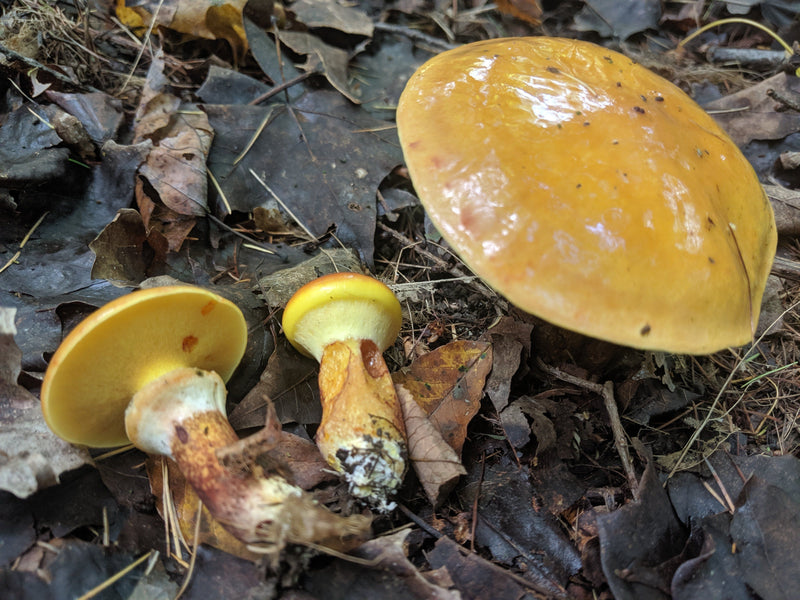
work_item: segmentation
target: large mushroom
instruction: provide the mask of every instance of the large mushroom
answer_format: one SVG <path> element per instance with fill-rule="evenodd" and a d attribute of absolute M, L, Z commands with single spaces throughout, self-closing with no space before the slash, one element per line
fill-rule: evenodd
<path fill-rule="evenodd" d="M 547 37 L 493 39 L 466 45 L 431 58 L 413 75 L 402 94 L 397 111 L 398 132 L 411 179 L 428 215 L 446 240 L 478 275 L 520 308 L 566 329 L 635 348 L 702 354 L 746 343 L 753 338 L 763 293 L 777 243 L 772 208 L 750 164 L 723 130 L 679 88 L 623 55 L 587 42 Z"/>
<path fill-rule="evenodd" d="M 323 415 L 316 436 L 317 444 L 328 463 L 343 475 L 353 495 L 384 511 L 393 508 L 392 497 L 401 484 L 406 470 L 407 446 L 403 416 L 390 373 L 381 354 L 396 340 L 402 321 L 400 303 L 388 287 L 376 279 L 357 273 L 334 273 L 313 280 L 299 289 L 288 302 L 283 314 L 282 325 L 286 337 L 298 350 L 320 361 L 319 386 Z"/>
<path fill-rule="evenodd" d="M 167 286 L 133 292 L 107 304 L 86 318 L 65 338 L 50 361 L 40 394 L 46 423 L 57 435 L 72 443 L 94 447 L 113 447 L 131 442 L 145 452 L 174 459 L 213 516 L 243 542 L 266 542 L 279 549 L 286 543 L 324 543 L 345 534 L 364 534 L 369 524 L 362 516 L 343 518 L 314 503 L 305 492 L 278 475 L 264 475 L 256 465 L 228 468 L 216 453 L 238 441 L 238 437 L 227 420 L 225 411 L 226 383 L 243 356 L 247 339 L 247 328 L 241 311 L 231 302 L 203 288 L 188 286 Z"/>

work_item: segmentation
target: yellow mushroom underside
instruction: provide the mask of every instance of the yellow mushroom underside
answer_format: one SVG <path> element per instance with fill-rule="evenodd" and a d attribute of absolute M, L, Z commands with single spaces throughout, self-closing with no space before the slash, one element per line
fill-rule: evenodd
<path fill-rule="evenodd" d="M 633 347 L 703 354 L 750 340 L 777 242 L 772 210 L 750 164 L 716 123 L 680 89 L 622 55 L 587 43 L 551 38 L 517 38 L 476 43 L 439 55 L 421 67 L 409 82 L 398 107 L 398 128 L 412 182 L 435 225 L 477 274 L 519 307 L 566 328 Z"/>
<path fill-rule="evenodd" d="M 124 426 L 124 412 L 133 395 L 147 383 L 177 368 L 189 366 L 217 372 L 225 381 L 231 376 L 243 354 L 247 336 L 246 327 L 240 311 L 230 302 L 200 288 L 177 286 L 135 292 L 116 300 L 93 313 L 69 334 L 51 360 L 42 390 L 42 408 L 49 427 L 62 438 L 73 443 L 99 447 L 119 446 L 128 442 Z"/>

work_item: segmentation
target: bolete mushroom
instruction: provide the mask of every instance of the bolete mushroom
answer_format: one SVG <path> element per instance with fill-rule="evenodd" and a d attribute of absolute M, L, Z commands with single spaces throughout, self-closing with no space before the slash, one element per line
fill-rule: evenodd
<path fill-rule="evenodd" d="M 431 220 L 468 266 L 486 282 L 520 308 L 564 328 L 626 346 L 700 355 L 752 340 L 763 294 L 777 242 L 772 208 L 749 162 L 715 121 L 677 87 L 621 54 L 587 42 L 545 37 L 485 40 L 444 52 L 421 66 L 408 82 L 397 107 L 398 132 L 411 180 Z"/>
<path fill-rule="evenodd" d="M 320 364 L 318 380 L 323 413 L 316 437 L 317 444 L 329 464 L 342 474 L 353 495 L 384 511 L 392 508 L 391 497 L 401 484 L 406 470 L 407 446 L 403 417 L 390 374 L 381 353 L 396 340 L 402 321 L 401 305 L 389 288 L 376 279 L 356 273 L 335 273 L 310 281 L 295 293 L 285 307 L 282 323 L 285 336 L 299 351 L 318 360 Z"/>
<path fill-rule="evenodd" d="M 246 469 L 226 467 L 215 452 L 239 441 L 225 414 L 226 383 L 243 356 L 248 332 L 242 312 L 233 303 L 203 288 L 188 286 L 167 286 L 138 291 L 118 298 L 94 312 L 69 333 L 51 359 L 42 385 L 41 398 L 45 420 L 53 432 L 69 442 L 94 447 L 113 447 L 130 442 L 146 453 L 172 457 L 213 516 L 232 533 L 244 542 L 269 542 L 281 549 L 286 542 L 307 543 L 327 539 L 334 530 L 362 535 L 368 525 L 361 516 L 343 518 L 314 503 L 304 491 L 277 475 L 264 476 L 255 464 Z"/>

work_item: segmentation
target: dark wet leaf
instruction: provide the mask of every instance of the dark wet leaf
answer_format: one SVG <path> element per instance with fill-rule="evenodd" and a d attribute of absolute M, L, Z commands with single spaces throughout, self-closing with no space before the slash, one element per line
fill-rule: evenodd
<path fill-rule="evenodd" d="M 187 591 L 181 598 L 188 600 L 206 600 L 210 598 L 217 600 L 240 600 L 246 598 L 274 598 L 276 581 L 272 578 L 264 578 L 263 567 L 248 561 L 210 547 L 200 546 L 197 550 L 197 557 L 194 571 Z"/>
<path fill-rule="evenodd" d="M 503 410 L 507 404 L 513 377 L 519 368 L 523 350 L 530 354 L 531 346 L 531 334 L 533 326 L 529 323 L 517 320 L 511 317 L 504 317 L 485 334 L 492 343 L 493 355 L 493 361 L 492 370 L 487 381 L 486 390 L 495 408 L 498 412 Z"/>
<path fill-rule="evenodd" d="M 677 567 L 684 560 L 683 553 L 689 536 L 677 518 L 664 489 L 659 481 L 651 460 L 646 469 L 639 486 L 640 498 L 609 514 L 598 516 L 599 535 L 602 565 L 609 585 L 617 600 L 665 600 L 669 598 L 670 582 Z"/>
<path fill-rule="evenodd" d="M 330 566 L 311 574 L 304 583 L 304 588 L 316 597 L 328 600 L 366 600 L 379 598 L 383 600 L 427 599 L 434 600 L 460 600 L 459 592 L 444 588 L 427 579 L 407 558 L 407 545 L 408 529 L 369 541 L 360 546 L 354 553 L 357 557 L 376 563 L 368 567 L 341 560 L 334 561 Z"/>
<path fill-rule="evenodd" d="M 554 595 L 563 593 L 569 578 L 580 569 L 580 558 L 553 515 L 549 511 L 538 510 L 534 507 L 536 492 L 529 482 L 527 473 L 509 461 L 502 461 L 497 463 L 487 464 L 478 501 L 478 522 L 476 530 L 476 542 L 489 549 L 495 561 L 511 566 L 524 563 L 526 567 L 526 578 L 536 584 L 538 588 L 547 590 Z M 469 477 L 475 477 L 474 471 Z"/>
<path fill-rule="evenodd" d="M 70 153 L 68 148 L 57 147 L 62 141 L 54 129 L 49 125 L 43 112 L 36 106 L 24 105 L 8 114 L 0 130 L 0 187 L 19 188 L 65 176 L 66 171 L 66 163 Z"/>
<path fill-rule="evenodd" d="M 428 561 L 433 569 L 446 569 L 453 581 L 463 600 L 483 600 L 489 598 L 495 598 L 507 600 L 528 599 L 532 597 L 530 590 L 542 589 L 532 584 L 526 586 L 516 578 L 512 578 L 506 570 L 461 547 L 448 537 L 442 537 L 437 541 L 433 550 L 427 554 Z M 559 599 L 567 599 L 567 594 L 554 594 L 547 590 L 548 598 Z"/>
<path fill-rule="evenodd" d="M 64 537 L 83 527 L 104 528 L 104 517 L 108 520 L 110 539 L 115 539 L 120 529 L 124 517 L 110 492 L 105 486 L 100 475 L 96 469 L 87 467 L 64 476 L 64 480 L 60 485 L 42 490 L 30 499 L 30 506 L 39 528 L 48 529 L 54 537 Z"/>
<path fill-rule="evenodd" d="M 586 0 L 585 7 L 575 16 L 575 25 L 578 30 L 585 31 L 597 31 L 601 36 L 614 37 L 624 40 L 634 34 L 649 29 L 657 27 L 661 14 L 661 2 L 657 0 Z"/>
<path fill-rule="evenodd" d="M 353 93 L 350 86 L 350 78 L 348 74 L 348 67 L 350 60 L 349 54 L 346 50 L 327 44 L 319 38 L 308 33 L 297 31 L 282 31 L 279 35 L 280 41 L 297 53 L 307 57 L 306 63 L 300 67 L 304 70 L 322 74 L 334 88 L 353 103 L 361 102 Z"/>
<path fill-rule="evenodd" d="M 27 503 L 6 492 L 0 492 L 0 567 L 5 567 L 26 551 L 34 542 L 36 538 L 36 533 L 33 516 Z M 0 578 L 0 590 L 6 589 Z"/>
<path fill-rule="evenodd" d="M 106 94 L 97 92 L 81 94 L 64 93 L 48 89 L 46 96 L 68 113 L 77 118 L 94 142 L 100 146 L 115 137 L 123 121 L 122 105 L 119 99 Z"/>
<path fill-rule="evenodd" d="M 341 4 L 335 0 L 298 0 L 291 4 L 291 10 L 296 16 L 298 21 L 309 28 L 328 28 L 337 30 L 345 33 L 367 37 L 372 36 L 373 26 L 371 19 L 366 14 L 354 6 Z"/>
<path fill-rule="evenodd" d="M 61 474 L 90 462 L 86 450 L 74 447 L 55 436 L 45 424 L 38 399 L 25 389 L 17 384 L 17 378 L 20 372 L 21 353 L 14 342 L 14 308 L 0 308 L 0 490 L 8 491 L 21 498 L 27 498 L 39 490 L 57 484 Z"/>
<path fill-rule="evenodd" d="M 268 85 L 244 74 L 215 65 L 211 65 L 206 78 L 196 94 L 205 104 L 246 104 L 260 96 L 272 88 Z"/>
<path fill-rule="evenodd" d="M 219 183 L 233 210 L 249 212 L 258 206 L 278 208 L 277 203 L 249 171 L 255 172 L 315 236 L 322 236 L 331 226 L 335 226 L 338 239 L 347 247 L 357 248 L 366 260 L 371 260 L 376 213 L 376 192 L 381 180 L 402 161 L 395 130 L 385 130 L 385 123 L 368 116 L 334 92 L 317 91 L 305 94 L 294 106 L 297 123 L 286 109 L 279 110 L 243 158 L 237 160 L 248 145 L 270 109 L 250 106 L 206 106 L 211 125 L 217 133 L 209 158 L 209 168 Z"/>
<path fill-rule="evenodd" d="M 89 245 L 96 258 L 92 268 L 91 275 L 93 279 L 106 279 L 134 286 L 146 278 L 146 269 L 149 261 L 145 251 L 147 235 L 141 216 L 135 209 L 120 209 L 116 216 Z"/>
<path fill-rule="evenodd" d="M 234 428 L 239 429 L 264 426 L 268 401 L 273 401 L 280 423 L 296 422 L 302 424 L 318 424 L 321 419 L 321 408 L 317 380 L 318 365 L 315 360 L 299 355 L 282 336 L 270 356 L 259 381 L 229 415 L 229 420 Z"/>

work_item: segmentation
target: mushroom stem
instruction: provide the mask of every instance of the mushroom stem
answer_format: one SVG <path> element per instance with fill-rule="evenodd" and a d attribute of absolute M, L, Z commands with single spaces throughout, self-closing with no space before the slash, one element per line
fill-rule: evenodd
<path fill-rule="evenodd" d="M 401 485 L 405 471 L 407 454 L 405 428 L 401 409 L 390 374 L 379 348 L 372 340 L 350 339 L 331 343 L 324 348 L 320 361 L 319 384 L 323 413 L 322 422 L 316 436 L 318 446 L 329 463 L 343 474 L 354 496 L 368 499 L 380 510 L 391 510 L 395 505 L 387 501 Z"/>
<path fill-rule="evenodd" d="M 163 455 L 175 460 L 183 474 L 215 519 L 240 540 L 249 543 L 271 543 L 281 547 L 287 542 L 306 543 L 325 543 L 331 530 L 362 535 L 368 527 L 368 521 L 362 516 L 342 517 L 334 514 L 313 502 L 305 492 L 279 475 L 265 475 L 260 467 L 251 464 L 244 468 L 230 468 L 218 460 L 217 451 L 238 441 L 238 437 L 225 416 L 225 384 L 216 373 L 193 368 L 178 368 L 152 381 L 135 394 L 126 412 L 125 423 L 127 433 L 134 445 L 148 453 Z"/>

